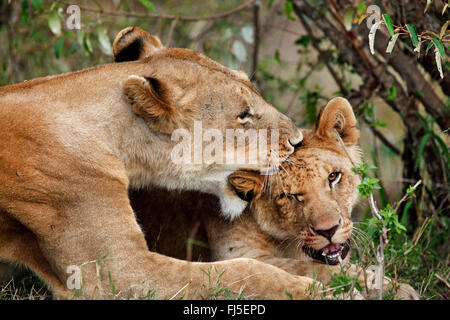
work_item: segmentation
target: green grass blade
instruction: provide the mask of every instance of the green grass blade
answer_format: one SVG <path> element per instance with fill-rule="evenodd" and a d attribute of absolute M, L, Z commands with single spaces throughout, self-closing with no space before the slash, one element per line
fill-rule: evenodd
<path fill-rule="evenodd" d="M 420 144 L 417 156 L 414 167 L 414 170 L 417 170 L 419 164 L 422 156 L 425 145 L 428 139 L 429 139 L 431 135 L 432 134 L 428 133 L 424 135 L 421 141 L 421 144 Z"/>

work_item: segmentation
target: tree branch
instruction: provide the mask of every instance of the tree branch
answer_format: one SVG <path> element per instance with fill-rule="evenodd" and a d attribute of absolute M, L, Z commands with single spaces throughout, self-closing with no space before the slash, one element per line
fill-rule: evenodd
<path fill-rule="evenodd" d="M 84 6 L 78 5 L 80 9 L 85 11 L 97 13 L 105 15 L 120 16 L 128 17 L 147 18 L 154 18 L 174 20 L 185 21 L 215 20 L 222 19 L 247 9 L 252 6 L 255 0 L 250 0 L 235 8 L 224 13 L 209 16 L 201 17 L 197 17 L 179 16 L 166 14 L 148 13 L 137 13 L 127 12 L 113 11 L 102 9 L 96 9 Z M 56 1 L 65 5 L 70 5 L 72 4 L 65 1 Z"/>
<path fill-rule="evenodd" d="M 260 27 L 259 18 L 260 4 L 256 2 L 255 2 L 253 6 L 253 14 L 254 36 L 254 45 L 253 47 L 252 66 L 250 81 L 257 82 L 257 76 L 256 76 L 258 61 L 258 57 L 260 38 Z"/>
<path fill-rule="evenodd" d="M 325 65 L 338 86 L 341 92 L 344 96 L 348 96 L 349 94 L 348 90 L 344 87 L 342 79 L 340 78 L 330 64 L 329 60 L 324 51 L 320 48 L 319 44 L 310 27 L 306 22 L 303 16 L 299 14 L 299 18 L 308 34 L 311 40 L 313 46 L 319 54 L 319 58 Z M 371 97 L 374 91 L 369 89 L 371 85 L 369 82 L 365 82 L 360 86 L 359 92 L 370 92 L 370 94 L 364 94 L 356 99 L 350 99 L 351 104 L 355 109 L 355 113 L 360 114 L 360 110 L 356 108 L 361 105 L 365 99 L 367 99 Z M 365 117 L 361 117 L 368 126 L 374 135 L 378 138 L 392 151 L 399 156 L 401 155 L 401 151 L 386 138 L 382 133 L 372 126 L 371 126 L 369 121 Z"/>

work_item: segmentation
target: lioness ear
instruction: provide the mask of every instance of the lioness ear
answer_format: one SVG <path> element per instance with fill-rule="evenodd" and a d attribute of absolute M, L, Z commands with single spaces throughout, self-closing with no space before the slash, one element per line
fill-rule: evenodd
<path fill-rule="evenodd" d="M 252 201 L 256 197 L 260 197 L 263 186 L 264 181 L 262 176 L 257 172 L 243 171 L 237 171 L 228 176 L 228 181 L 238 196 L 243 200 L 248 202 Z"/>
<path fill-rule="evenodd" d="M 181 125 L 181 119 L 180 110 L 166 102 L 165 93 L 167 91 L 162 83 L 158 80 L 154 78 L 146 78 L 132 74 L 127 80 L 124 85 L 124 94 L 128 101 L 132 106 L 134 112 L 153 124 L 153 128 L 158 131 L 169 134 L 175 129 Z M 183 119 L 187 121 L 188 115 L 187 113 Z"/>
<path fill-rule="evenodd" d="M 316 134 L 323 137 L 335 140 L 336 139 L 335 130 L 339 133 L 346 146 L 351 146 L 356 144 L 359 137 L 359 131 L 357 127 L 357 121 L 350 103 L 345 98 L 337 97 L 330 100 L 320 114 L 316 124 Z"/>
<path fill-rule="evenodd" d="M 143 58 L 164 47 L 163 46 L 159 38 L 150 34 L 139 27 L 130 26 L 120 31 L 113 42 L 113 49 L 114 61 L 116 62 L 135 61 Z"/>

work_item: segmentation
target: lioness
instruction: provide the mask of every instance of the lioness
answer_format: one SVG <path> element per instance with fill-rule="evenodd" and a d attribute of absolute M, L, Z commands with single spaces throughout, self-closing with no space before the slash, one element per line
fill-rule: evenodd
<path fill-rule="evenodd" d="M 246 204 L 230 190 L 226 190 L 228 175 L 237 169 L 271 170 L 271 164 L 285 160 L 302 140 L 301 131 L 285 116 L 265 102 L 244 73 L 231 70 L 192 50 L 163 47 L 159 39 L 136 27 L 129 27 L 120 32 L 114 42 L 114 55 L 116 63 L 61 75 L 50 76 L 0 88 L 0 261 L 27 265 L 50 286 L 56 297 L 67 298 L 75 293 L 85 298 L 102 298 L 111 296 L 130 297 L 145 295 L 150 288 L 157 289 L 159 298 L 185 296 L 198 299 L 200 285 L 208 281 L 201 269 L 230 269 L 221 278 L 222 283 L 237 294 L 244 285 L 247 293 L 256 297 L 285 298 L 285 289 L 300 297 L 311 282 L 308 278 L 292 276 L 272 266 L 250 259 L 241 259 L 211 264 L 188 263 L 149 252 L 142 232 L 136 221 L 127 193 L 130 188 L 137 188 L 152 184 L 174 189 L 197 190 L 219 196 L 223 214 L 228 217 L 238 216 Z M 201 121 L 203 128 L 214 128 L 225 138 L 225 129 L 276 129 L 280 139 L 269 139 L 266 154 L 254 164 L 200 162 L 193 165 L 171 161 L 171 151 L 176 144 L 171 134 L 178 128 L 193 133 L 196 121 Z M 68 276 L 82 276 L 83 288 L 66 287 Z M 237 146 L 233 143 L 233 152 L 247 154 L 253 146 Z M 190 140 L 188 146 L 192 151 L 197 146 Z M 81 268 L 82 274 L 78 275 L 76 266 Z"/>
<path fill-rule="evenodd" d="M 133 197 L 138 220 L 145 230 L 152 230 L 147 237 L 150 248 L 182 258 L 186 248 L 184 241 L 189 237 L 209 244 L 210 253 L 195 245 L 189 258 L 225 260 L 243 257 L 256 259 L 276 266 L 292 274 L 315 278 L 325 284 L 329 282 L 332 274 L 341 272 L 340 260 L 346 265 L 347 274 L 357 279 L 363 288 L 367 282 L 369 297 L 375 296 L 374 284 L 375 274 L 348 263 L 352 228 L 351 211 L 359 197 L 357 187 L 360 178 L 351 171 L 352 163 L 362 162 L 357 142 L 359 135 L 354 114 L 350 105 L 341 100 L 333 100 L 320 114 L 315 130 L 303 130 L 303 144 L 282 164 L 282 168 L 277 175 L 263 176 L 253 171 L 237 171 L 229 176 L 229 182 L 235 190 L 249 205 L 240 217 L 230 222 L 221 215 L 216 198 L 198 194 L 168 195 L 154 190 Z M 396 290 L 396 299 L 418 299 L 417 293 L 408 284 L 401 284 Z M 190 226 L 194 233 L 179 226 L 171 228 L 175 219 L 184 219 L 189 214 L 193 222 L 183 221 L 183 226 Z M 385 279 L 384 290 L 393 288 L 391 280 Z M 154 212 L 159 212 L 153 216 L 146 214 L 148 204 Z M 337 139 L 337 132 L 342 137 L 346 151 Z M 196 221 L 201 221 L 204 229 L 196 227 Z M 159 237 L 158 228 L 164 231 Z M 177 197 L 178 201 L 173 201 L 172 197 Z"/>

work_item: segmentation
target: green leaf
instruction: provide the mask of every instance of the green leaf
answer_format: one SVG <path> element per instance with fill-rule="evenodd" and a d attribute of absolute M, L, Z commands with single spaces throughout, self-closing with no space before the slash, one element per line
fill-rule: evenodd
<path fill-rule="evenodd" d="M 59 16 L 56 10 L 52 12 L 48 20 L 48 25 L 53 34 L 58 35 L 62 34 L 61 33 L 61 21 Z"/>
<path fill-rule="evenodd" d="M 450 23 L 450 20 L 446 20 L 448 21 L 442 26 L 440 33 L 440 39 L 442 39 L 443 38 Z"/>
<path fill-rule="evenodd" d="M 371 27 L 369 34 L 369 45 L 370 51 L 372 55 L 375 54 L 374 44 L 375 42 L 375 38 L 376 32 L 378 28 L 382 22 L 381 20 L 377 22 Z"/>
<path fill-rule="evenodd" d="M 357 16 L 361 15 L 362 13 L 366 11 L 367 5 L 365 3 L 361 3 L 357 8 L 357 13 L 356 11 Z"/>
<path fill-rule="evenodd" d="M 434 0 L 427 0 L 426 6 L 425 7 L 424 12 L 425 14 L 428 10 L 430 6 L 433 1 Z"/>
<path fill-rule="evenodd" d="M 443 59 L 445 58 L 445 51 L 444 47 L 442 43 L 439 39 L 435 38 L 433 38 L 432 41 L 433 43 L 439 51 L 440 54 Z"/>
<path fill-rule="evenodd" d="M 418 43 L 419 45 L 419 40 L 417 34 L 417 32 L 414 26 L 415 25 L 407 24 L 406 26 L 410 34 L 411 40 L 414 47 L 417 47 Z"/>
<path fill-rule="evenodd" d="M 285 3 L 285 13 L 288 19 L 293 20 L 295 20 L 293 16 L 292 15 L 293 10 L 294 10 L 292 2 L 290 0 L 286 0 Z"/>
<path fill-rule="evenodd" d="M 443 78 L 444 78 L 444 76 L 442 66 L 442 59 L 438 49 L 436 49 L 435 52 L 435 57 L 436 65 L 440 74 L 440 77 Z"/>
<path fill-rule="evenodd" d="M 239 62 L 243 63 L 247 61 L 247 51 L 244 44 L 239 40 L 237 40 L 233 42 L 231 51 L 236 58 Z"/>
<path fill-rule="evenodd" d="M 296 46 L 297 45 L 300 45 L 306 48 L 308 47 L 311 42 L 311 40 L 309 36 L 307 35 L 302 35 L 300 38 L 295 41 Z"/>
<path fill-rule="evenodd" d="M 370 15 L 368 14 L 364 14 L 362 15 L 361 15 L 358 21 L 358 25 L 359 25 Z"/>
<path fill-rule="evenodd" d="M 353 20 L 354 12 L 354 8 L 350 7 L 345 10 L 343 20 L 344 18 L 344 25 L 346 30 L 349 31 L 351 30 Z"/>
<path fill-rule="evenodd" d="M 394 34 L 391 38 L 388 44 L 386 51 L 386 53 L 391 53 L 400 34 L 398 33 L 396 34 Z"/>
<path fill-rule="evenodd" d="M 432 48 L 434 43 L 431 41 L 430 40 L 426 49 L 425 54 L 428 54 L 428 52 L 431 48 L 431 46 Z"/>
<path fill-rule="evenodd" d="M 59 59 L 62 53 L 64 43 L 65 39 L 66 38 L 62 37 L 55 43 L 54 50 L 55 56 L 58 60 Z"/>
<path fill-rule="evenodd" d="M 41 13 L 43 11 L 43 7 L 42 0 L 32 0 L 32 2 L 31 2 L 33 7 L 37 12 Z"/>
<path fill-rule="evenodd" d="M 274 58 L 280 65 L 281 61 L 280 58 L 280 54 L 278 50 L 275 50 L 274 57 Z"/>
<path fill-rule="evenodd" d="M 107 30 L 106 27 L 100 27 L 97 34 L 100 47 L 101 51 L 105 54 L 108 55 L 112 55 L 112 48 L 110 40 L 107 34 Z"/>
<path fill-rule="evenodd" d="M 380 120 L 375 120 L 374 122 L 370 123 L 370 126 L 375 127 L 377 126 L 382 127 L 386 127 L 387 125 L 387 123 L 379 121 Z"/>
<path fill-rule="evenodd" d="M 28 1 L 26 0 L 22 0 L 21 13 L 22 22 L 25 24 L 28 24 L 29 13 L 28 12 Z"/>
<path fill-rule="evenodd" d="M 146 7 L 149 11 L 154 12 L 155 12 L 155 6 L 153 2 L 148 0 L 139 0 L 140 3 Z"/>
<path fill-rule="evenodd" d="M 90 54 L 94 53 L 93 52 L 92 46 L 88 33 L 85 33 L 83 36 L 83 46 L 87 53 L 88 52 Z"/>
<path fill-rule="evenodd" d="M 392 37 L 394 34 L 394 30 L 391 18 L 388 14 L 383 14 L 383 17 L 390 34 Z"/>
<path fill-rule="evenodd" d="M 396 99 L 397 95 L 397 90 L 396 86 L 395 86 L 391 87 L 391 88 L 387 90 L 388 94 L 388 97 L 386 98 L 388 101 L 392 101 Z"/>
<path fill-rule="evenodd" d="M 268 3 L 267 7 L 269 10 L 272 6 L 274 2 L 274 0 L 269 0 Z"/>

